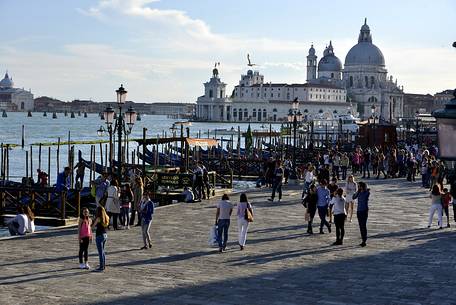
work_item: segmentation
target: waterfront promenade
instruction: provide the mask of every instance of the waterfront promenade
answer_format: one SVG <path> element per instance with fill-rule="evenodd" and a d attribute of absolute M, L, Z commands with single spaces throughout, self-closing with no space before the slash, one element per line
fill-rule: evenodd
<path fill-rule="evenodd" d="M 300 203 L 301 186 L 285 186 L 285 195 L 281 203 L 268 203 L 269 189 L 254 190 L 248 195 L 254 206 L 255 221 L 250 227 L 245 251 L 239 251 L 237 244 L 237 225 L 233 214 L 230 230 L 230 242 L 227 253 L 219 254 L 216 249 L 208 246 L 208 232 L 215 219 L 215 200 L 192 204 L 181 204 L 157 209 L 151 231 L 153 238 L 153 249 L 139 250 L 142 245 L 139 228 L 108 233 L 106 273 L 97 273 L 78 269 L 76 229 L 66 229 L 56 232 L 38 234 L 18 239 L 0 240 L 0 304 L 205 304 L 281 304 L 456 304 L 453 281 L 456 275 L 456 225 L 437 231 L 436 218 L 432 229 L 427 229 L 428 210 L 430 205 L 427 191 L 403 179 L 389 180 L 367 180 L 371 191 L 368 247 L 359 248 L 360 236 L 356 218 L 346 224 L 346 237 L 343 246 L 330 246 L 335 240 L 335 233 L 330 234 L 307 236 L 304 220 L 304 209 Z M 98 259 L 95 244 L 90 245 L 90 260 L 92 267 L 96 267 Z M 238 195 L 233 195 L 232 201 L 237 203 Z"/>

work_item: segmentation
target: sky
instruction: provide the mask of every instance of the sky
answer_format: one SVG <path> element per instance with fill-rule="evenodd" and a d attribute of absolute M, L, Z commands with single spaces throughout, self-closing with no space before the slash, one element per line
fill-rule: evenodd
<path fill-rule="evenodd" d="M 2 26 L 0 48 L 0 76 L 7 70 L 18 88 L 31 89 L 35 96 L 48 96 L 67 101 L 75 99 L 91 99 L 97 101 L 115 101 L 115 91 L 122 83 L 128 91 L 128 100 L 139 102 L 171 101 L 180 102 L 194 102 L 203 92 L 203 83 L 209 80 L 215 62 L 220 62 L 220 76 L 231 91 L 247 68 L 247 53 L 268 82 L 304 83 L 306 78 L 306 56 L 312 42 L 320 59 L 325 47 L 331 39 L 336 54 L 343 63 L 348 50 L 356 44 L 360 28 L 366 17 L 375 44 L 383 51 L 388 72 L 407 93 L 434 93 L 456 87 L 456 49 L 450 45 L 456 40 L 456 1 L 444 0 L 325 1 L 289 0 L 273 1 L 257 0 L 59 0 L 0 0 L 0 18 Z"/>

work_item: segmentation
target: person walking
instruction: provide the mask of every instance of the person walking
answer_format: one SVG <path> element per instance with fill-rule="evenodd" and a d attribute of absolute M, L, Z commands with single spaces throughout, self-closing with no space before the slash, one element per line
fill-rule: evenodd
<path fill-rule="evenodd" d="M 97 206 L 100 205 L 104 205 L 104 207 L 106 203 L 105 201 L 107 197 L 106 194 L 108 186 L 109 188 L 110 183 L 107 179 L 107 173 L 103 173 L 102 175 L 97 178 L 94 182 L 95 188 L 95 198 Z"/>
<path fill-rule="evenodd" d="M 135 178 L 135 182 L 133 186 L 133 197 L 134 197 L 132 206 L 130 222 L 130 226 L 134 225 L 136 212 L 138 215 L 138 221 L 136 225 L 137 226 L 141 226 L 140 205 L 141 201 L 143 197 L 144 188 L 142 178 L 138 176 L 138 177 Z"/>
<path fill-rule="evenodd" d="M 142 234 L 144 245 L 141 249 L 146 249 L 151 248 L 150 228 L 152 221 L 153 216 L 155 207 L 154 203 L 150 198 L 149 194 L 145 193 L 142 200 L 140 210 L 142 220 L 141 223 Z"/>
<path fill-rule="evenodd" d="M 95 214 L 95 220 L 91 228 L 96 230 L 96 244 L 99 256 L 99 267 L 94 271 L 100 272 L 104 271 L 106 267 L 106 260 L 105 247 L 107 239 L 107 235 L 106 230 L 109 224 L 109 217 L 106 213 L 105 209 L 101 206 L 97 206 Z"/>
<path fill-rule="evenodd" d="M 303 204 L 306 209 L 306 213 L 308 216 L 308 220 L 307 233 L 309 234 L 313 234 L 312 224 L 317 210 L 317 206 L 318 196 L 316 191 L 317 189 L 315 185 L 316 184 L 311 184 L 309 188 L 309 191 L 307 195 L 304 199 Z"/>
<path fill-rule="evenodd" d="M 233 210 L 233 206 L 229 200 L 228 194 L 224 194 L 221 199 L 217 204 L 216 218 L 215 222 L 218 228 L 218 234 L 219 252 L 221 253 L 226 250 L 226 247 L 228 239 L 228 232 L 230 224 L 230 218 Z"/>
<path fill-rule="evenodd" d="M 346 209 L 347 204 L 346 200 L 343 196 L 343 192 L 344 192 L 342 188 L 338 188 L 335 196 L 333 201 L 334 201 L 333 211 L 336 230 L 336 240 L 333 245 L 342 245 L 345 232 L 344 226 L 347 214 Z"/>
<path fill-rule="evenodd" d="M 120 211 L 120 204 L 119 195 L 118 184 L 116 180 L 113 180 L 111 184 L 107 189 L 106 209 L 107 210 L 105 210 L 110 218 L 112 218 L 112 222 L 114 230 L 118 230 L 118 224 L 117 222 Z M 108 228 L 109 230 L 109 225 Z"/>
<path fill-rule="evenodd" d="M 346 180 L 347 176 L 347 171 L 350 161 L 348 156 L 347 153 L 343 153 L 340 162 L 341 170 L 342 180 Z"/>
<path fill-rule="evenodd" d="M 327 181 L 324 179 L 320 181 L 320 184 L 316 191 L 317 195 L 317 207 L 319 216 L 321 220 L 320 227 L 320 234 L 324 234 L 323 228 L 325 225 L 328 229 L 328 232 L 331 233 L 331 226 L 326 219 L 330 198 L 330 192 L 327 187 Z"/>
<path fill-rule="evenodd" d="M 371 157 L 371 153 L 369 148 L 366 148 L 363 153 L 363 161 L 362 168 L 363 174 L 362 178 L 366 178 L 366 172 L 367 174 L 367 179 L 371 178 L 370 177 L 370 169 Z"/>
<path fill-rule="evenodd" d="M 196 201 L 202 201 L 204 192 L 203 191 L 204 186 L 203 175 L 202 163 L 198 162 L 193 172 L 194 172 L 194 194 L 197 196 Z"/>
<path fill-rule="evenodd" d="M 353 199 L 357 199 L 358 204 L 357 207 L 357 216 L 362 240 L 361 247 L 365 247 L 367 244 L 367 224 L 369 207 L 368 204 L 370 195 L 370 191 L 367 187 L 367 184 L 364 182 L 358 182 L 358 191 L 354 194 Z"/>
<path fill-rule="evenodd" d="M 90 269 L 88 262 L 88 250 L 89 244 L 92 239 L 92 229 L 91 231 L 92 222 L 88 208 L 83 208 L 82 212 L 82 216 L 79 220 L 78 229 L 79 253 L 79 269 Z"/>
<path fill-rule="evenodd" d="M 308 193 L 310 185 L 314 182 L 315 177 L 314 170 L 315 172 L 315 168 L 312 166 L 314 165 L 309 165 L 305 174 L 305 179 L 304 188 L 303 192 L 302 197 L 304 197 L 304 195 Z"/>
<path fill-rule="evenodd" d="M 434 214 L 437 211 L 439 229 L 442 229 L 442 197 L 443 193 L 441 192 L 440 187 L 437 183 L 432 186 L 432 190 L 431 193 L 429 197 L 431 198 L 431 205 L 429 213 L 428 229 L 429 228 L 431 227 Z"/>
<path fill-rule="evenodd" d="M 328 212 L 329 218 L 329 223 L 332 223 L 333 216 L 332 211 L 333 204 L 332 199 L 334 198 L 335 194 L 335 193 L 339 187 L 337 184 L 337 178 L 335 177 L 334 176 L 331 180 L 330 184 L 327 187 L 330 193 L 330 200 Z"/>
<path fill-rule="evenodd" d="M 240 248 L 241 251 L 244 250 L 246 242 L 248 228 L 249 226 L 249 222 L 246 216 L 247 211 L 249 211 L 253 217 L 253 211 L 252 207 L 247 198 L 247 196 L 244 192 L 240 196 L 240 201 L 238 205 L 237 204 L 238 232 L 239 236 L 238 237 L 238 241 Z"/>
<path fill-rule="evenodd" d="M 349 221 L 352 222 L 352 220 L 354 209 L 355 200 L 353 198 L 354 194 L 357 192 L 357 185 L 356 183 L 353 175 L 350 175 L 347 180 L 345 187 L 346 201 L 347 199 L 348 205 Z"/>
<path fill-rule="evenodd" d="M 122 226 L 126 229 L 129 229 L 130 217 L 130 212 L 131 204 L 133 200 L 133 193 L 132 191 L 129 183 L 126 183 L 121 192 L 120 199 L 120 222 Z"/>
<path fill-rule="evenodd" d="M 279 196 L 278 202 L 280 202 L 282 197 L 282 187 L 284 171 L 280 160 L 277 160 L 276 167 L 274 171 L 273 182 L 272 193 L 271 198 L 267 199 L 272 202 L 274 201 L 276 191 L 278 192 L 278 196 Z"/>
<path fill-rule="evenodd" d="M 378 163 L 377 168 L 377 175 L 376 179 L 379 179 L 381 172 L 384 176 L 384 179 L 387 179 L 387 175 L 385 172 L 385 156 L 382 151 L 379 151 L 378 155 L 377 156 Z"/>

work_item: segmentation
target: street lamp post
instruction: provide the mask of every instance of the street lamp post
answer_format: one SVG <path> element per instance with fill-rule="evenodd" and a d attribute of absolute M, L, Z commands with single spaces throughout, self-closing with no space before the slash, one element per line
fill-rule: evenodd
<path fill-rule="evenodd" d="M 372 127 L 372 143 L 375 148 L 376 142 L 375 125 L 375 115 L 376 107 L 377 106 L 373 105 L 371 107 L 371 117 L 373 122 Z"/>
<path fill-rule="evenodd" d="M 125 105 L 127 92 L 124 88 L 122 84 L 116 91 L 118 108 L 119 112 L 116 114 L 112 107 L 107 107 L 103 114 L 109 135 L 109 144 L 110 148 L 109 157 L 111 170 L 113 170 L 113 135 L 117 130 L 118 142 L 118 148 L 117 155 L 118 161 L 117 174 L 120 181 L 122 177 L 122 166 L 123 162 L 122 147 L 122 136 L 124 135 L 127 142 L 125 149 L 127 150 L 125 154 L 128 154 L 128 135 L 130 134 L 137 117 L 137 114 L 130 105 L 129 109 L 122 115 L 122 107 L 124 103 Z M 101 127 L 97 132 L 102 135 L 103 129 Z"/>
<path fill-rule="evenodd" d="M 293 108 L 289 110 L 288 117 L 288 122 L 292 122 L 293 132 L 293 158 L 292 162 L 293 164 L 293 168 L 296 168 L 296 152 L 297 140 L 296 142 L 297 134 L 298 122 L 300 123 L 302 119 L 302 115 L 298 108 L 298 104 L 297 100 L 295 100 L 292 106 Z"/>

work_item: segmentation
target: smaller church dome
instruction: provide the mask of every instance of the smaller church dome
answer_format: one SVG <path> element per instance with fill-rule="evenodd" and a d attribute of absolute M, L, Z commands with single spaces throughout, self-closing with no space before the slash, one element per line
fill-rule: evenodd
<path fill-rule="evenodd" d="M 319 72 L 326 71 L 337 71 L 337 72 L 342 70 L 342 64 L 340 60 L 337 56 L 335 56 L 333 49 L 332 43 L 330 40 L 330 43 L 328 47 L 324 50 L 324 55 L 320 60 L 318 64 L 318 70 Z"/>
<path fill-rule="evenodd" d="M 7 72 L 6 72 L 5 76 L 0 82 L 0 87 L 3 88 L 13 88 L 14 84 L 12 80 L 9 76 Z"/>

